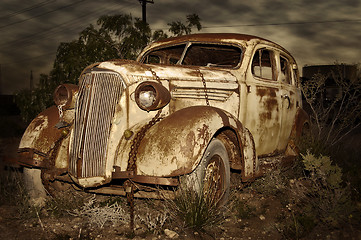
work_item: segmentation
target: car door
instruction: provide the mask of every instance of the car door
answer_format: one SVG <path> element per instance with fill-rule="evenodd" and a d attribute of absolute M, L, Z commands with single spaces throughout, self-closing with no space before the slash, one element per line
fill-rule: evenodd
<path fill-rule="evenodd" d="M 247 73 L 246 86 L 247 84 L 247 98 L 246 109 L 242 109 L 245 111 L 245 123 L 247 128 L 252 132 L 255 142 L 258 155 L 263 155 L 273 153 L 276 151 L 279 143 L 279 139 L 281 123 L 282 103 L 280 87 L 278 80 L 276 55 L 274 49 L 266 45 L 258 45 L 253 52 L 252 55 Z"/>
<path fill-rule="evenodd" d="M 283 150 L 286 148 L 294 122 L 297 110 L 300 104 L 299 99 L 301 99 L 300 95 L 301 93 L 298 87 L 299 81 L 298 82 L 299 77 L 297 68 L 295 63 L 291 57 L 287 54 L 283 52 L 280 52 L 276 54 L 278 69 L 278 79 L 280 83 L 281 88 L 282 110 L 282 115 L 281 126 L 279 142 L 278 149 Z"/>

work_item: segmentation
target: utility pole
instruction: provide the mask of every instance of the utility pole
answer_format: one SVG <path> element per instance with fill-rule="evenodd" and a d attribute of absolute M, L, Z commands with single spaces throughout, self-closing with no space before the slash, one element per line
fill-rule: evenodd
<path fill-rule="evenodd" d="M 154 4 L 154 1 L 152 0 L 139 0 L 140 4 L 141 2 L 142 8 L 142 21 L 146 23 L 146 4 L 149 3 Z"/>
<path fill-rule="evenodd" d="M 34 88 L 33 76 L 33 72 L 31 69 L 30 76 L 30 90 L 31 92 Z"/>
<path fill-rule="evenodd" d="M 4 94 L 3 93 L 2 84 L 2 77 L 1 64 L 0 65 L 0 95 Z"/>

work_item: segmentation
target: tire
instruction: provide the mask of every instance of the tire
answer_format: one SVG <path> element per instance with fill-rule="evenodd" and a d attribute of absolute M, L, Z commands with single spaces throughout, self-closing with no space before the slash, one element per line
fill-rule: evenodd
<path fill-rule="evenodd" d="M 25 189 L 26 189 L 29 196 L 30 204 L 36 206 L 42 206 L 45 204 L 45 200 L 47 195 L 46 191 L 42 182 L 41 175 L 41 169 L 29 168 L 24 167 L 23 172 L 23 176 Z"/>
<path fill-rule="evenodd" d="M 218 139 L 214 138 L 210 143 L 205 151 L 203 156 L 198 166 L 193 172 L 186 176 L 186 183 L 188 187 L 191 186 L 196 192 L 205 194 L 205 196 L 210 197 L 217 205 L 221 205 L 225 204 L 228 199 L 229 194 L 230 180 L 230 170 L 229 157 L 226 148 L 223 143 L 223 142 Z"/>

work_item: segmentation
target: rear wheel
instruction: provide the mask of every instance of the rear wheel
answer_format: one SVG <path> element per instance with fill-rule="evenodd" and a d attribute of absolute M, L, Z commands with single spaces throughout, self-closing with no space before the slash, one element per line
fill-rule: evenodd
<path fill-rule="evenodd" d="M 227 151 L 222 141 L 216 138 L 211 141 L 206 150 L 202 158 L 200 163 L 196 169 L 190 174 L 186 178 L 187 186 L 192 186 L 196 192 L 204 194 L 205 197 L 218 205 L 222 205 L 227 201 L 229 193 L 230 181 L 230 172 L 229 159 Z"/>

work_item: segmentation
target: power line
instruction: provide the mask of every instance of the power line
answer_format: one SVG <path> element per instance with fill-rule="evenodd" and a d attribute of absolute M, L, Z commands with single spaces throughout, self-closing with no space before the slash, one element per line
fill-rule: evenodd
<path fill-rule="evenodd" d="M 2 65 L 11 65 L 25 62 L 39 58 L 44 57 L 50 55 L 54 55 L 56 54 L 56 50 L 55 52 L 53 51 L 51 52 L 50 52 L 36 56 L 26 58 L 16 61 L 12 62 L 2 63 Z"/>
<path fill-rule="evenodd" d="M 39 8 L 50 3 L 54 2 L 56 0 L 47 0 L 42 2 L 41 2 L 37 4 L 35 4 L 29 7 L 19 10 L 7 15 L 3 16 L 0 17 L 0 19 L 3 19 L 12 17 L 22 13 L 30 11 L 34 9 Z"/>
<path fill-rule="evenodd" d="M 36 33 L 26 37 L 21 40 L 17 41 L 21 41 L 27 38 L 30 38 L 30 40 L 24 42 L 31 42 L 31 38 L 35 36 L 35 35 L 39 35 L 43 38 L 49 36 L 54 35 L 59 32 L 66 31 L 64 30 L 68 31 L 73 27 L 77 28 L 79 26 L 75 26 L 76 22 L 82 22 L 81 19 L 82 18 L 89 16 L 99 16 L 99 12 L 104 12 L 106 12 L 106 11 L 105 7 L 101 8 L 100 7 L 101 11 L 99 11 L 99 9 L 91 12 L 91 14 L 88 13 L 80 16 L 81 17 L 78 16 L 76 21 L 72 20 L 70 20 L 52 27 L 53 28 L 47 29 L 51 32 L 50 34 L 43 31 Z M 18 61 L 3 63 L 3 65 L 11 65 L 24 62 L 31 61 L 31 60 L 50 55 L 54 55 L 57 53 L 53 51 L 48 53 L 32 57 L 30 57 L 18 60 Z M 136 7 L 138 5 L 128 2 L 127 6 L 123 6 L 120 10 L 128 8 L 129 10 Z M 7 43 L 0 45 L 1 47 L 5 45 L 17 44 L 20 42 L 13 42 Z M 71 23 L 71 25 L 65 26 L 69 23 Z M 116 4 L 111 6 L 119 5 L 119 3 Z M 63 28 L 64 29 L 59 29 L 59 27 Z M 108 9 L 109 7 L 110 6 L 106 6 Z"/>
<path fill-rule="evenodd" d="M 79 24 L 78 26 L 77 23 L 84 23 L 83 19 L 87 17 L 91 18 L 93 16 L 100 17 L 98 16 L 109 11 L 105 8 L 113 8 L 117 5 L 119 5 L 119 3 L 110 6 L 106 6 L 101 8 L 97 8 L 96 10 L 89 12 L 79 16 L 79 15 L 76 16 L 76 20 L 72 19 L 68 21 L 55 25 L 54 25 L 49 28 L 45 30 L 39 31 L 35 33 L 31 34 L 19 39 L 15 39 L 14 41 L 9 42 L 0 44 L 0 47 L 15 45 L 17 45 L 21 43 L 27 43 L 31 42 L 35 40 L 38 42 L 39 38 L 44 38 L 55 35 L 56 33 L 63 32 L 68 32 L 72 29 L 79 28 Z M 128 8 L 129 10 L 136 7 L 137 5 L 133 3 L 129 3 L 118 10 L 119 11 Z"/>
<path fill-rule="evenodd" d="M 27 21 L 33 19 L 46 15 L 50 13 L 64 9 L 75 5 L 80 3 L 84 1 L 85 0 L 82 0 L 78 1 L 68 5 L 60 7 L 50 11 L 36 15 L 26 19 L 21 20 L 11 23 L 1 26 L 0 25 L 0 29 L 6 28 L 6 27 L 10 26 Z"/>
<path fill-rule="evenodd" d="M 271 23 L 263 23 L 245 24 L 226 25 L 205 26 L 203 27 L 202 25 L 202 28 L 210 28 L 229 27 L 233 27 L 252 26 L 269 26 L 288 25 L 294 25 L 313 24 L 317 24 L 332 23 L 336 23 L 355 22 L 361 22 L 361 19 L 346 19 L 342 20 L 332 20 L 318 21 L 292 22 Z"/>

